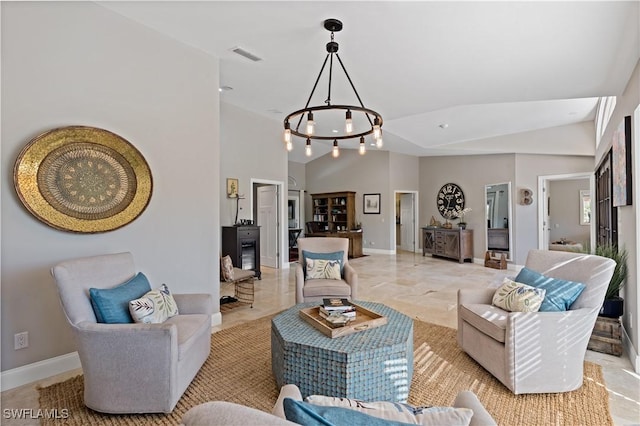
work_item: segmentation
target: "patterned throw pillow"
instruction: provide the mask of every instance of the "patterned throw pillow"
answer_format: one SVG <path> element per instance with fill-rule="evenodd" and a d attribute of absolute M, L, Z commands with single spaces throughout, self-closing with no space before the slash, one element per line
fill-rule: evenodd
<path fill-rule="evenodd" d="M 228 255 L 227 255 L 221 258 L 221 270 L 223 277 L 223 279 L 227 282 L 235 281 L 234 280 L 234 272 L 232 260 L 230 256 Z"/>
<path fill-rule="evenodd" d="M 313 259 L 307 258 L 306 261 L 306 279 L 330 279 L 339 280 L 341 279 L 340 268 L 340 262 L 336 260 Z"/>
<path fill-rule="evenodd" d="M 129 311 L 135 323 L 161 323 L 170 318 L 178 314 L 178 306 L 165 283 L 160 288 L 150 291 L 140 298 L 129 302 Z"/>
<path fill-rule="evenodd" d="M 303 250 L 302 252 L 304 260 L 302 264 L 306 274 L 306 258 L 312 259 L 333 260 L 339 261 L 340 263 L 341 275 L 343 272 L 344 266 L 343 262 L 344 256 L 344 251 L 329 252 L 319 253 Z"/>
<path fill-rule="evenodd" d="M 374 417 L 391 421 L 407 424 L 432 425 L 468 425 L 473 415 L 473 410 L 466 408 L 444 407 L 415 407 L 408 404 L 389 402 L 384 401 L 376 402 L 366 402 L 354 399 L 324 396 L 318 395 L 312 395 L 305 398 L 305 401 L 316 406 L 335 407 L 339 407 L 346 408 L 364 413 Z"/>
<path fill-rule="evenodd" d="M 510 312 L 538 312 L 541 306 L 545 296 L 546 290 L 530 286 L 526 284 L 515 282 L 508 278 L 504 278 L 502 286 L 498 288 L 494 294 L 492 304 Z"/>

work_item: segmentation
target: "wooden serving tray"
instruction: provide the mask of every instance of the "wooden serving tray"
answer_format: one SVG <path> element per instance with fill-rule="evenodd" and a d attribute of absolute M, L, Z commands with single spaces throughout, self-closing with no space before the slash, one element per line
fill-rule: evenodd
<path fill-rule="evenodd" d="M 381 315 L 357 304 L 353 304 L 356 309 L 356 318 L 343 327 L 332 328 L 324 318 L 320 315 L 318 306 L 309 308 L 304 308 L 299 311 L 299 314 L 302 319 L 317 329 L 330 338 L 340 337 L 381 326 L 387 324 L 387 317 Z"/>

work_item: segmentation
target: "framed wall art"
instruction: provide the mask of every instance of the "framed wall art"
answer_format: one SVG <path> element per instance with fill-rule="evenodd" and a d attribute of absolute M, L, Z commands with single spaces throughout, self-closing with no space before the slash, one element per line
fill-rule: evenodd
<path fill-rule="evenodd" d="M 363 214 L 380 214 L 380 200 L 381 194 L 377 193 L 375 194 L 363 194 Z"/>
<path fill-rule="evenodd" d="M 152 192 L 152 175 L 148 164 L 140 152 L 126 140 L 115 133 L 99 128 L 84 126 L 69 126 L 48 131 L 31 140 L 20 153 L 14 166 L 14 185 L 18 196 L 28 211 L 41 221 L 52 227 L 60 230 L 81 233 L 99 233 L 117 229 L 136 219 L 147 208 Z"/>
<path fill-rule="evenodd" d="M 612 167 L 613 189 L 613 207 L 632 205 L 632 189 L 631 138 L 631 116 L 627 116 L 622 121 L 614 132 L 612 144 Z"/>
<path fill-rule="evenodd" d="M 236 178 L 227 178 L 227 197 L 230 198 L 237 198 L 238 196 L 238 190 L 239 186 L 238 179 Z"/>

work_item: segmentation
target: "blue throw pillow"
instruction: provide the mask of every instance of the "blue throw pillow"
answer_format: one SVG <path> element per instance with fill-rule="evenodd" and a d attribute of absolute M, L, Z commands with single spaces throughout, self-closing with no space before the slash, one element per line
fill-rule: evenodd
<path fill-rule="evenodd" d="M 137 275 L 128 281 L 116 287 L 108 289 L 89 288 L 89 293 L 94 312 L 99 323 L 132 323 L 134 322 L 129 312 L 129 301 L 140 298 L 152 289 L 146 276 L 142 273 L 138 273 Z"/>
<path fill-rule="evenodd" d="M 547 311 L 566 311 L 575 301 L 586 287 L 584 284 L 545 276 L 524 266 L 515 279 L 516 282 L 527 284 L 531 286 L 546 290 L 546 294 L 539 310 L 540 312 Z"/>
<path fill-rule="evenodd" d="M 344 251 L 340 251 L 327 253 L 316 253 L 303 250 L 302 252 L 303 256 L 302 263 L 304 272 L 306 277 L 306 259 L 333 260 L 339 261 L 340 267 L 340 271 L 342 277 L 344 275 L 343 271 L 344 267 L 343 261 L 344 255 Z"/>
<path fill-rule="evenodd" d="M 410 423 L 404 423 L 378 418 L 352 409 L 340 407 L 314 405 L 303 401 L 299 401 L 289 398 L 284 398 L 283 405 L 286 419 L 298 424 L 308 426 L 331 426 L 354 425 L 379 426 L 406 426 Z"/>

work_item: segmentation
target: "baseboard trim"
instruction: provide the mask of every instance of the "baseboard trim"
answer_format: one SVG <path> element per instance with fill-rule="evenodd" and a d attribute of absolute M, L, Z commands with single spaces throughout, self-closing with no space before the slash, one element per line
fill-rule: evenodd
<path fill-rule="evenodd" d="M 222 324 L 222 317 L 221 312 L 218 312 L 211 315 L 211 326 L 214 327 Z"/>
<path fill-rule="evenodd" d="M 627 332 L 623 324 L 622 329 L 623 347 L 629 358 L 631 364 L 636 374 L 640 374 L 640 357 L 635 349 Z"/>
<path fill-rule="evenodd" d="M 382 254 L 391 255 L 396 254 L 395 250 L 375 249 L 367 248 L 363 248 L 363 254 Z"/>
<path fill-rule="evenodd" d="M 4 371 L 0 374 L 0 391 L 4 391 L 59 374 L 76 369 L 81 368 L 79 356 L 76 351 L 71 353 L 40 361 L 12 369 Z M 211 326 L 219 326 L 222 322 L 222 316 L 220 311 L 211 315 Z"/>
<path fill-rule="evenodd" d="M 0 390 L 4 391 L 36 381 L 40 380 L 75 369 L 81 368 L 79 356 L 77 352 L 67 354 L 29 364 L 2 372 L 0 378 Z"/>

